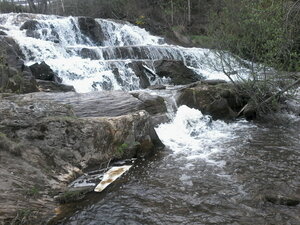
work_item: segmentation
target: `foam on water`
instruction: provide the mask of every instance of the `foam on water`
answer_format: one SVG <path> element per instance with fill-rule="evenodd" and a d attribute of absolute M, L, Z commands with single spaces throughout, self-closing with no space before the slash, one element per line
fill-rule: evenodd
<path fill-rule="evenodd" d="M 95 20 L 101 25 L 102 30 L 105 35 L 105 39 L 106 39 L 104 43 L 105 46 L 119 46 L 142 45 L 156 45 L 164 43 L 164 42 L 163 38 L 151 35 L 144 29 L 142 29 L 127 22 L 122 21 L 116 22 L 111 20 L 103 19 L 99 19 Z"/>
<path fill-rule="evenodd" d="M 218 154 L 219 152 L 228 150 L 225 146 L 226 143 L 236 137 L 235 132 L 250 126 L 249 123 L 243 122 L 226 123 L 223 121 L 218 120 L 216 121 L 212 120 L 210 116 L 203 115 L 200 111 L 186 106 L 180 106 L 173 120 L 169 123 L 161 124 L 156 130 L 160 138 L 166 146 L 170 148 L 176 155 L 181 155 L 189 160 L 198 159 L 202 159 L 210 163 L 216 163 L 222 166 L 223 162 L 220 161 L 216 162 L 212 156 Z"/>

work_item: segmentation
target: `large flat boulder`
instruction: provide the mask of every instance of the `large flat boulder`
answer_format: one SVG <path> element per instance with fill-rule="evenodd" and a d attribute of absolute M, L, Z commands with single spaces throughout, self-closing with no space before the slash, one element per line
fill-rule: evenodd
<path fill-rule="evenodd" d="M 85 94 L 65 93 L 67 98 L 63 99 L 63 93 L 33 93 L 24 95 L 5 94 L 0 96 L 0 210 L 0 221 L 11 222 L 18 216 L 18 212 L 30 208 L 32 215 L 30 215 L 30 224 L 43 224 L 54 212 L 55 204 L 52 193 L 57 193 L 63 190 L 73 179 L 82 174 L 85 169 L 103 164 L 107 165 L 109 161 L 134 157 L 143 157 L 153 153 L 156 148 L 162 145 L 151 123 L 150 116 L 146 111 L 140 109 L 142 102 L 130 95 L 130 99 L 126 102 L 131 104 L 130 110 L 123 109 L 126 104 L 121 102 L 119 97 L 119 103 L 107 94 L 105 99 L 112 102 L 101 103 L 104 95 L 92 98 Z M 125 150 L 120 151 L 120 146 L 127 146 Z M 109 110 L 99 110 L 107 106 Z M 108 112 L 111 110 L 118 111 L 114 113 Z M 135 108 L 133 103 L 139 103 Z M 111 115 L 110 117 L 99 115 Z"/>

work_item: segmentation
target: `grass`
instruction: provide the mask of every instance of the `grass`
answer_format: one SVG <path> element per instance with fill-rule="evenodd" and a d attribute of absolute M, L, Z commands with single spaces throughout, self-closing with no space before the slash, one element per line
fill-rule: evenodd
<path fill-rule="evenodd" d="M 30 188 L 29 188 L 24 191 L 24 194 L 28 197 L 36 198 L 40 196 L 40 192 L 41 190 L 38 186 L 34 186 Z"/>
<path fill-rule="evenodd" d="M 190 37 L 193 43 L 198 46 L 200 47 L 209 48 L 213 48 L 213 44 L 210 37 L 205 35 L 191 35 Z"/>
<path fill-rule="evenodd" d="M 20 225 L 31 224 L 32 220 L 35 216 L 36 219 L 38 213 L 38 209 L 28 208 L 24 209 L 19 209 L 16 213 L 15 217 L 7 224 L 12 225 Z"/>

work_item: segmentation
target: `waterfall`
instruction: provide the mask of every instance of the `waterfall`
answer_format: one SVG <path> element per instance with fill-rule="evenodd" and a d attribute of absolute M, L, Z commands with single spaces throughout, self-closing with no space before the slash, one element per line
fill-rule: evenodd
<path fill-rule="evenodd" d="M 181 61 L 189 68 L 193 70 L 200 76 L 212 79 L 226 79 L 221 69 L 216 68 L 208 63 L 208 61 L 217 61 L 216 57 L 209 49 L 195 48 L 185 48 L 180 46 L 170 45 L 165 42 L 163 38 L 151 35 L 146 30 L 133 25 L 127 22 L 102 19 L 93 20 L 96 22 L 95 34 L 89 35 L 80 28 L 80 18 L 76 17 L 65 17 L 50 15 L 22 14 L 9 13 L 11 14 L 0 14 L 0 30 L 2 29 L 18 43 L 25 57 L 25 62 L 27 66 L 37 62 L 45 61 L 57 75 L 63 79 L 63 83 L 74 86 L 77 92 L 89 92 L 95 90 L 135 90 L 141 88 L 140 80 L 139 76 L 134 68 L 137 64 L 145 66 L 156 73 L 153 63 L 158 60 L 176 60 Z M 151 75 L 149 80 L 151 85 L 160 84 L 168 84 L 169 80 L 167 77 L 163 78 Z M 23 29 L 26 22 L 33 22 L 27 29 Z"/>

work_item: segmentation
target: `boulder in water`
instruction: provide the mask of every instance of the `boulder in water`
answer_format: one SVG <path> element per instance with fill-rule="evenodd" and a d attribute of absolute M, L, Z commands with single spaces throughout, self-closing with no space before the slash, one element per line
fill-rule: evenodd
<path fill-rule="evenodd" d="M 7 35 L 4 31 L 0 30 L 0 35 L 4 36 Z"/>
<path fill-rule="evenodd" d="M 92 49 L 86 48 L 82 48 L 80 51 L 80 56 L 83 58 L 88 58 L 92 60 L 100 59 L 99 58 L 99 57 L 96 52 Z"/>
<path fill-rule="evenodd" d="M 79 27 L 82 33 L 87 36 L 90 40 L 94 42 L 95 44 L 100 45 L 103 43 L 104 37 L 105 37 L 100 25 L 99 25 L 95 19 L 88 17 L 82 17 L 78 18 Z"/>
<path fill-rule="evenodd" d="M 40 27 L 40 23 L 38 21 L 34 20 L 29 20 L 25 22 L 20 28 L 20 30 L 35 30 L 39 28 Z"/>
<path fill-rule="evenodd" d="M 143 62 L 133 62 L 129 64 L 129 67 L 132 68 L 132 69 L 137 77 L 139 77 L 139 81 L 141 89 L 142 88 L 146 88 L 150 86 L 150 82 L 146 74 L 146 72 L 143 66 Z"/>
<path fill-rule="evenodd" d="M 167 77 L 171 78 L 171 82 L 175 85 L 183 85 L 195 82 L 200 80 L 202 78 L 198 75 L 192 70 L 186 67 L 182 61 L 172 60 L 159 60 L 154 62 L 154 66 L 156 74 L 161 77 Z"/>
<path fill-rule="evenodd" d="M 242 100 L 240 98 L 235 92 L 231 84 L 216 84 L 210 85 L 209 82 L 201 82 L 194 85 L 184 88 L 178 93 L 177 102 L 178 106 L 182 105 L 186 105 L 192 108 L 195 108 L 202 111 L 205 114 L 209 114 L 215 119 L 232 119 L 236 117 L 237 113 L 243 106 Z"/>
<path fill-rule="evenodd" d="M 40 63 L 36 63 L 30 66 L 30 69 L 34 77 L 37 79 L 49 81 L 53 81 L 59 83 L 63 82 L 62 81 L 62 79 L 58 77 L 50 67 L 49 65 L 48 65 L 44 62 Z"/>

